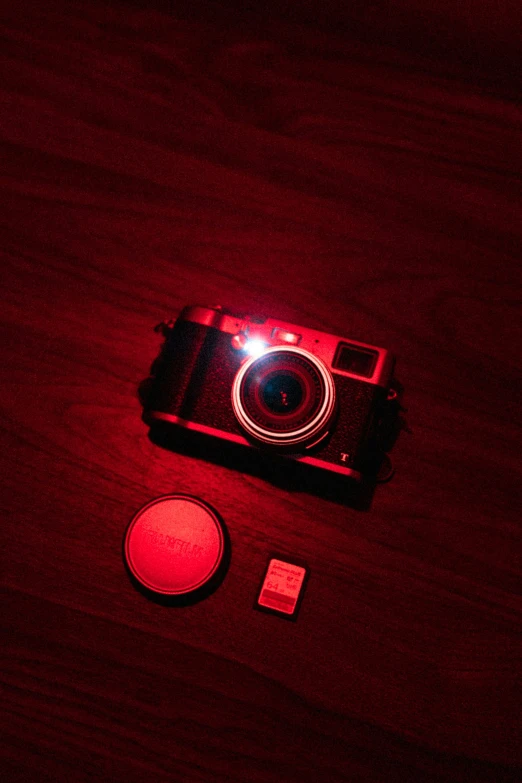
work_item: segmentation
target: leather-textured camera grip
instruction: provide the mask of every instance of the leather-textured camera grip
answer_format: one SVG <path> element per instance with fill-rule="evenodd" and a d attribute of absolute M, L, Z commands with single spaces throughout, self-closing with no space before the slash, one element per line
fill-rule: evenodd
<path fill-rule="evenodd" d="M 167 336 L 160 355 L 156 361 L 150 391 L 144 407 L 145 418 L 154 411 L 174 415 L 191 422 L 227 432 L 242 433 L 231 408 L 231 386 L 242 357 L 231 348 L 229 335 L 210 327 L 184 320 L 178 321 Z"/>
<path fill-rule="evenodd" d="M 152 382 L 145 401 L 144 411 L 145 417 L 150 413 L 155 411 L 179 416 L 183 418 L 189 418 L 190 400 L 194 398 L 195 391 L 194 386 L 199 387 L 202 367 L 206 358 L 207 363 L 210 352 L 208 344 L 212 337 L 210 333 L 214 331 L 205 326 L 191 322 L 178 320 L 167 335 L 159 356 L 154 363 L 152 371 Z"/>

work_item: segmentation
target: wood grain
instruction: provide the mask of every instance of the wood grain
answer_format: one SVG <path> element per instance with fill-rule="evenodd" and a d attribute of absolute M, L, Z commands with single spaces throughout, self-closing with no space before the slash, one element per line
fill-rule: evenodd
<path fill-rule="evenodd" d="M 1 675 L 3 780 L 28 780 L 325 781 L 521 781 L 520 410 L 520 179 L 521 107 L 512 99 L 421 55 L 270 17 L 264 26 L 244 15 L 236 23 L 214 6 L 191 15 L 136 6 L 59 2 L 6 9 L 0 19 L 0 209 L 2 392 L 0 396 L 3 624 Z M 195 301 L 258 312 L 384 346 L 396 353 L 411 433 L 402 432 L 392 454 L 397 471 L 393 482 L 379 487 L 367 512 L 298 488 L 290 488 L 234 465 L 158 448 L 147 436 L 136 391 L 160 345 L 151 327 Z M 154 605 L 132 589 L 121 562 L 121 541 L 128 519 L 147 500 L 172 490 L 202 496 L 219 509 L 231 533 L 233 561 L 223 585 L 209 599 L 178 611 Z M 292 553 L 310 563 L 311 577 L 297 623 L 289 624 L 251 609 L 270 550 Z"/>

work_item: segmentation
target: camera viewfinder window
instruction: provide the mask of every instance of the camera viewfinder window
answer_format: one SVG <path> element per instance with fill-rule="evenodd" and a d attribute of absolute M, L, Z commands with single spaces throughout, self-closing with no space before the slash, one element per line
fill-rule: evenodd
<path fill-rule="evenodd" d="M 333 364 L 333 368 L 365 377 L 371 377 L 375 367 L 378 355 L 377 352 L 365 349 L 344 343 L 340 343 L 337 349 Z"/>

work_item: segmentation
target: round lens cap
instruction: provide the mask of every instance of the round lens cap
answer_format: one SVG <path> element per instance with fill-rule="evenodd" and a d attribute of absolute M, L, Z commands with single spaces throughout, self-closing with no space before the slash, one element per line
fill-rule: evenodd
<path fill-rule="evenodd" d="M 171 494 L 154 499 L 139 510 L 128 525 L 124 540 L 124 553 L 126 564 L 136 586 L 149 597 L 166 603 L 190 602 L 208 594 L 220 582 L 228 563 L 229 551 L 228 535 L 222 519 L 212 507 L 200 499 L 182 494 Z"/>

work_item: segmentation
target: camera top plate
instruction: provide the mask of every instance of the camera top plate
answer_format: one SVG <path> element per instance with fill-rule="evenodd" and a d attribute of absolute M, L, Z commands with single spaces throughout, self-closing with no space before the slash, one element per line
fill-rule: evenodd
<path fill-rule="evenodd" d="M 394 364 L 394 358 L 390 351 L 380 347 L 313 329 L 274 319 L 248 315 L 233 314 L 221 307 L 206 307 L 197 305 L 184 307 L 178 319 L 188 321 L 220 331 L 231 335 L 231 339 L 237 335 L 243 335 L 250 341 L 258 341 L 268 346 L 280 345 L 281 346 L 296 345 L 321 359 L 333 373 L 349 377 L 387 389 L 390 385 Z M 346 364 L 346 355 L 352 356 L 352 364 Z M 357 372 L 352 371 L 353 366 L 357 368 Z"/>

